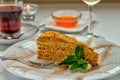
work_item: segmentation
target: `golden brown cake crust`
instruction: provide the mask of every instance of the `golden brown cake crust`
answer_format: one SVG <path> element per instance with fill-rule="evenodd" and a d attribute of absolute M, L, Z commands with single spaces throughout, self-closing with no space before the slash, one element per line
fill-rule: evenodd
<path fill-rule="evenodd" d="M 57 61 L 55 62 L 60 62 L 64 60 L 68 55 L 74 55 L 74 52 L 76 45 L 80 44 L 83 47 L 84 51 L 83 58 L 89 62 L 92 66 L 97 66 L 98 64 L 98 54 L 91 48 L 84 43 L 78 41 L 74 38 L 69 36 L 63 35 L 65 34 L 61 34 L 58 32 L 53 31 L 50 31 L 46 32 L 39 36 L 37 40 L 38 54 L 38 58 L 48 60 Z"/>

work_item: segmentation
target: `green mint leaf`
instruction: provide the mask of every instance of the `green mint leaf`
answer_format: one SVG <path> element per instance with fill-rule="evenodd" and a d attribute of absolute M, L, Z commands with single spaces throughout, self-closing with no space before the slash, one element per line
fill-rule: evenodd
<path fill-rule="evenodd" d="M 78 58 L 76 56 L 72 55 L 68 55 L 66 59 L 58 64 L 59 65 L 70 65 L 76 61 L 78 61 Z"/>
<path fill-rule="evenodd" d="M 81 59 L 79 61 L 78 59 L 78 64 L 79 64 L 81 69 L 86 70 L 88 68 L 88 64 L 85 60 Z"/>
<path fill-rule="evenodd" d="M 70 67 L 70 69 L 72 72 L 76 72 L 79 67 L 79 66 L 78 62 L 74 62 Z"/>
<path fill-rule="evenodd" d="M 81 59 L 78 60 L 78 64 L 82 64 L 87 63 L 86 61 L 81 58 Z"/>
<path fill-rule="evenodd" d="M 78 61 L 80 59 L 78 57 L 74 55 L 73 60 L 74 61 Z"/>
<path fill-rule="evenodd" d="M 85 60 L 81 59 L 77 61 L 72 64 L 71 63 L 70 70 L 73 72 L 79 72 L 79 71 L 83 72 L 87 70 L 88 66 L 88 64 Z"/>
<path fill-rule="evenodd" d="M 83 56 L 83 48 L 79 45 L 77 45 L 75 49 L 75 54 L 78 58 L 82 58 Z"/>
<path fill-rule="evenodd" d="M 86 71 L 88 68 L 88 64 L 87 63 L 83 63 L 85 64 L 80 65 L 82 70 Z"/>

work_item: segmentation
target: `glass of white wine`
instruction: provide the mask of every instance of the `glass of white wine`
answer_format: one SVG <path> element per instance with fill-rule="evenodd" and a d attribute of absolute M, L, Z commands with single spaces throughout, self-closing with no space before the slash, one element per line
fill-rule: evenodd
<path fill-rule="evenodd" d="M 92 29 L 91 31 L 92 25 L 92 7 L 101 1 L 102 0 L 81 0 L 88 5 L 89 9 L 89 22 L 87 35 L 89 37 L 94 37 L 99 38 L 99 36 L 93 34 Z"/>

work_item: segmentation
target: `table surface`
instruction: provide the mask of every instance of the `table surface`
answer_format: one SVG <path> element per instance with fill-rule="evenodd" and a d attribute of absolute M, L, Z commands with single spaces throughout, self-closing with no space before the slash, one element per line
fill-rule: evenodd
<path fill-rule="evenodd" d="M 120 28 L 120 3 L 99 3 L 98 5 L 94 6 L 93 10 L 96 15 L 97 13 L 97 18 L 96 18 L 93 30 L 94 34 L 103 36 L 106 40 L 110 41 L 120 46 L 120 39 L 119 34 L 120 36 L 120 30 L 119 32 Z M 40 4 L 40 10 L 36 16 L 36 20 L 34 21 L 40 22 L 38 23 L 44 22 L 46 18 L 50 16 L 52 12 L 58 9 L 73 9 L 83 11 L 87 11 L 87 5 L 83 4 Z M 13 75 L 6 73 L 0 66 L 0 80 L 19 80 L 18 78 L 13 76 Z M 10 46 L 12 45 L 8 45 L 0 44 L 0 51 L 4 51 Z M 111 78 L 107 79 L 104 80 L 119 80 L 120 78 L 120 74 L 117 75 Z M 88 31 L 86 30 L 82 31 L 84 32 Z"/>

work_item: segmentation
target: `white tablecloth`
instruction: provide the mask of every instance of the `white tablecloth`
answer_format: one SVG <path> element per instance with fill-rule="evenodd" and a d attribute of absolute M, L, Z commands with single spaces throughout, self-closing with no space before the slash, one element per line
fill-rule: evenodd
<path fill-rule="evenodd" d="M 104 37 L 105 37 L 105 39 L 114 43 L 118 45 L 120 45 L 120 36 L 119 38 L 120 32 L 120 3 L 101 3 L 95 6 L 94 7 L 94 12 L 98 15 L 96 19 L 96 24 L 95 22 L 93 30 L 94 34 L 100 35 Z M 84 11 L 82 10 L 87 10 L 87 6 L 85 4 L 81 4 L 77 3 L 79 4 L 41 4 L 40 6 L 40 10 L 36 17 L 36 21 L 39 22 L 43 22 L 46 18 L 50 16 L 53 11 L 57 9 L 72 9 L 79 10 Z M 4 69 L 3 71 L 1 67 L 0 68 L 0 80 L 22 80 L 20 79 L 19 79 L 10 74 L 6 73 Z M 10 45 L 8 45 L 0 44 L 0 51 L 3 51 L 7 49 Z M 106 80 L 120 80 L 120 74 L 117 75 L 113 77 L 108 79 L 103 79 Z M 85 29 L 84 32 L 86 31 Z"/>

